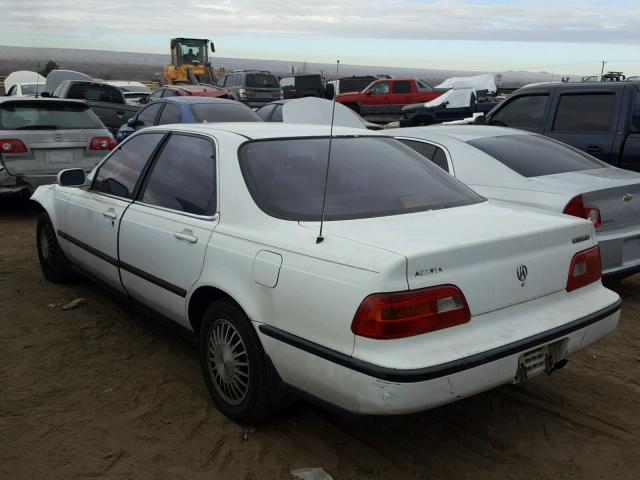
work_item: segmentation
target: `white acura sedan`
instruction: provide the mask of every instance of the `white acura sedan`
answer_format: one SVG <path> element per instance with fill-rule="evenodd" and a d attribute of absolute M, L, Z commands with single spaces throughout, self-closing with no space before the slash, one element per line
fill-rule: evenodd
<path fill-rule="evenodd" d="M 618 279 L 640 272 L 640 174 L 614 167 L 570 146 L 544 136 L 520 130 L 487 126 L 431 126 L 388 130 L 383 132 L 400 140 L 487 198 L 556 211 L 591 220 L 596 230 L 602 257 L 603 275 L 611 279 Z"/>
<path fill-rule="evenodd" d="M 238 422 L 252 422 L 270 414 L 283 392 L 299 392 L 354 412 L 370 414 L 400 414 L 432 408 L 506 383 L 521 382 L 564 365 L 568 356 L 611 332 L 618 323 L 620 298 L 601 284 L 600 253 L 590 221 L 489 202 L 395 139 L 356 129 L 334 128 L 329 172 L 326 178 L 329 139 L 326 125 L 238 124 L 167 125 L 145 129 L 121 144 L 85 179 L 82 170 L 61 171 L 57 185 L 40 187 L 32 197 L 43 209 L 37 228 L 38 255 L 45 277 L 54 282 L 67 281 L 74 270 L 95 278 L 136 302 L 172 320 L 199 337 L 201 365 L 206 383 L 220 411 Z M 318 235 L 324 197 L 327 203 L 323 237 Z"/>

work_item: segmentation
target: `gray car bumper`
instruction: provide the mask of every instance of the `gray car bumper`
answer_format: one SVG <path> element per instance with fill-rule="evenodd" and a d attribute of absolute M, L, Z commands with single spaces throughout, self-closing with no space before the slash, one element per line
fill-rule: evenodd
<path fill-rule="evenodd" d="M 619 231 L 599 233 L 598 238 L 601 254 L 603 276 L 608 277 L 623 277 L 628 276 L 640 271 L 640 227 Z"/>
<path fill-rule="evenodd" d="M 56 175 L 31 175 L 27 176 L 11 175 L 7 173 L 6 169 L 0 167 L 0 195 L 31 194 L 38 186 L 56 183 Z"/>

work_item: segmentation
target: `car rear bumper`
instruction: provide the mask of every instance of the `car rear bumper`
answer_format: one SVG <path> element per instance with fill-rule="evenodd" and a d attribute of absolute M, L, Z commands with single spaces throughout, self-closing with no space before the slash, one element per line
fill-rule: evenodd
<path fill-rule="evenodd" d="M 617 277 L 622 278 L 631 275 L 640 271 L 640 228 L 618 232 L 605 232 L 597 234 L 599 246 L 600 246 L 603 276 L 607 278 Z"/>
<path fill-rule="evenodd" d="M 56 183 L 56 175 L 44 175 L 40 176 L 36 175 L 20 176 L 9 175 L 3 167 L 0 171 L 0 195 L 13 195 L 23 193 L 32 193 L 38 186 Z"/>
<path fill-rule="evenodd" d="M 389 415 L 417 412 L 455 401 L 501 385 L 525 380 L 521 367 L 525 353 L 541 351 L 549 373 L 556 364 L 575 352 L 595 342 L 615 329 L 619 319 L 620 299 L 607 307 L 541 332 L 491 348 L 477 348 L 475 352 L 452 360 L 423 367 L 404 369 L 378 365 L 338 353 L 265 325 L 260 325 L 258 329 L 265 348 L 284 382 L 313 396 L 347 410 L 362 414 Z M 378 343 L 380 351 L 385 351 L 385 341 Z M 448 348 L 456 348 L 455 341 Z M 505 332 L 495 332 L 497 337 Z"/>

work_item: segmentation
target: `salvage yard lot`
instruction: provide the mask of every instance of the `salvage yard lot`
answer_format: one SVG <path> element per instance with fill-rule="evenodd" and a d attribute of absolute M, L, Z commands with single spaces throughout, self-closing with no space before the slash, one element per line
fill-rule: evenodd
<path fill-rule="evenodd" d="M 401 479 L 505 478 L 510 479 L 636 479 L 640 468 L 640 274 L 623 282 L 619 290 L 624 302 L 618 331 L 593 346 L 573 356 L 563 370 L 531 380 L 525 387 L 508 386 L 421 414 L 389 418 L 355 417 L 322 409 L 301 401 L 254 428 L 242 428 L 226 418 L 214 407 L 201 376 L 197 351 L 166 327 L 142 315 L 89 281 L 80 280 L 70 285 L 54 285 L 43 279 L 35 251 L 35 227 L 37 214 L 13 202 L 0 204 L 0 478 L 17 479 L 108 477 L 145 479 L 290 478 L 290 468 L 321 466 L 337 479 L 362 478 Z M 86 304 L 65 312 L 59 306 L 77 298 L 86 298 Z"/>

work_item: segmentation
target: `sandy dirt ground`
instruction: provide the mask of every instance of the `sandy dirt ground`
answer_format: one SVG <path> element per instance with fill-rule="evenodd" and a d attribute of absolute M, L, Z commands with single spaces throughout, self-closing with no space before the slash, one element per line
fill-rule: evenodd
<path fill-rule="evenodd" d="M 328 411 L 305 402 L 296 403 L 271 420 L 247 429 L 223 417 L 213 406 L 201 376 L 196 350 L 165 326 L 138 313 L 94 284 L 84 280 L 64 286 L 47 283 L 41 274 L 35 251 L 35 213 L 13 204 L 0 204 L 0 479 L 76 479 L 97 478 L 132 479 L 287 479 L 292 468 L 321 466 L 336 479 L 640 479 L 640 276 L 624 281 L 619 290 L 624 302 L 621 322 L 616 332 L 587 350 L 575 355 L 563 370 L 533 379 L 524 387 L 508 386 L 418 415 L 384 418 L 362 418 Z M 80 297 L 87 303 L 69 312 L 54 306 Z"/>

